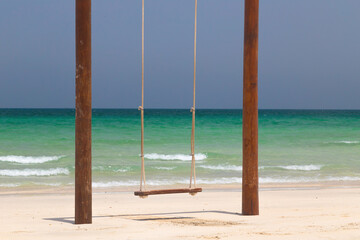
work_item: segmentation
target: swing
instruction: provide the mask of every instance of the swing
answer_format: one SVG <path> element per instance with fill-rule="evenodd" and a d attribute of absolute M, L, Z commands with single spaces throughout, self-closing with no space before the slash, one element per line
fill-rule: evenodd
<path fill-rule="evenodd" d="M 142 101 L 142 105 L 137 109 L 141 111 L 141 169 L 140 186 L 140 190 L 134 192 L 134 195 L 143 198 L 145 198 L 150 195 L 168 194 L 183 193 L 188 193 L 193 196 L 197 194 L 198 192 L 202 192 L 202 188 L 196 188 L 195 162 L 195 99 L 195 94 L 196 72 L 196 40 L 197 18 L 197 0 L 195 0 L 195 19 L 194 42 L 194 70 L 193 93 L 193 107 L 191 108 L 192 118 L 191 144 L 191 153 L 192 159 L 191 166 L 190 183 L 189 188 L 171 189 L 152 190 L 148 191 L 145 190 L 146 181 L 145 180 L 144 154 L 144 91 L 144 0 L 142 0 Z"/>

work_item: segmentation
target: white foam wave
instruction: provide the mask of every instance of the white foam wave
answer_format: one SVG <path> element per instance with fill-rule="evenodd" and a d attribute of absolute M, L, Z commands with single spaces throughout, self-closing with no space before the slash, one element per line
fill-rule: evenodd
<path fill-rule="evenodd" d="M 17 187 L 21 185 L 19 184 L 0 184 L 0 187 L 10 188 L 13 187 Z"/>
<path fill-rule="evenodd" d="M 326 179 L 324 180 L 327 181 L 360 181 L 360 177 L 355 177 L 346 176 L 342 177 L 329 177 Z"/>
<path fill-rule="evenodd" d="M 154 167 L 155 169 L 162 170 L 172 170 L 176 168 L 177 167 Z"/>
<path fill-rule="evenodd" d="M 263 177 L 259 178 L 259 182 L 262 183 L 288 183 L 315 182 L 334 181 L 360 181 L 360 177 L 352 177 L 345 176 L 341 177 L 335 177 L 315 178 L 306 177 L 292 178 L 285 178 L 287 177 L 281 178 Z"/>
<path fill-rule="evenodd" d="M 333 177 L 320 178 L 300 177 L 296 178 L 286 177 L 281 178 L 273 177 L 260 177 L 258 181 L 262 184 L 271 183 L 300 183 L 313 182 L 336 181 L 360 181 L 360 177 L 353 177 L 347 176 L 337 177 Z M 241 184 L 243 180 L 239 177 L 230 177 L 228 178 L 224 177 L 222 178 L 215 178 L 197 179 L 197 183 L 205 185 L 218 184 Z M 139 186 L 139 180 L 127 180 L 125 181 L 96 182 L 91 183 L 94 188 L 122 187 Z M 179 184 L 188 184 L 189 179 L 183 178 L 182 179 L 162 180 L 155 180 L 147 181 L 147 186 L 161 186 Z M 7 184 L 0 184 L 0 187 L 8 188 L 22 186 L 19 184 L 15 184 L 9 183 Z M 57 186 L 61 186 L 61 183 L 34 183 L 38 185 Z M 69 183 L 68 185 L 73 185 Z"/>
<path fill-rule="evenodd" d="M 21 156 L 9 155 L 7 156 L 0 156 L 0 161 L 6 162 L 10 162 L 26 164 L 32 164 L 43 163 L 51 161 L 56 161 L 66 156 L 25 156 Z"/>
<path fill-rule="evenodd" d="M 337 141 L 334 143 L 338 143 L 351 144 L 356 144 L 360 143 L 360 141 L 348 141 L 344 140 L 342 141 Z"/>
<path fill-rule="evenodd" d="M 129 180 L 127 181 L 122 181 L 100 182 L 94 182 L 93 181 L 92 186 L 96 188 L 115 187 L 136 186 L 137 186 L 141 183 L 138 181 L 133 181 Z M 147 186 L 162 186 L 179 184 L 183 184 L 187 185 L 189 183 L 189 179 L 185 178 L 180 178 L 182 179 L 178 179 L 166 180 L 167 179 L 159 180 L 148 180 L 146 183 Z M 241 178 L 235 177 L 231 177 L 233 178 L 226 178 L 204 179 L 197 179 L 197 183 L 200 184 L 222 184 L 237 183 L 241 183 Z"/>
<path fill-rule="evenodd" d="M 322 170 L 320 169 L 324 166 L 322 165 L 290 165 L 286 166 L 277 166 L 275 167 L 280 168 L 288 170 L 294 170 L 309 171 L 313 171 Z"/>
<path fill-rule="evenodd" d="M 104 170 L 106 169 L 102 166 L 92 166 L 92 170 Z"/>
<path fill-rule="evenodd" d="M 48 183 L 34 182 L 33 184 L 37 185 L 46 186 L 51 186 L 55 187 L 60 186 L 63 184 L 61 183 Z"/>
<path fill-rule="evenodd" d="M 139 185 L 139 181 L 113 181 L 109 182 L 94 182 L 92 183 L 92 187 L 97 188 L 116 187 L 123 186 L 134 186 Z"/>
<path fill-rule="evenodd" d="M 289 183 L 306 182 L 310 182 L 310 178 L 282 178 L 264 177 L 260 177 L 259 179 L 259 183 Z M 312 181 L 316 182 L 317 181 L 316 179 L 312 179 Z"/>
<path fill-rule="evenodd" d="M 19 176 L 23 177 L 34 176 L 44 176 L 63 175 L 67 175 L 69 174 L 69 170 L 65 168 L 54 168 L 50 169 L 25 169 L 21 170 L 15 169 L 8 169 L 0 170 L 0 176 L 8 176 L 15 177 Z"/>
<path fill-rule="evenodd" d="M 115 187 L 135 186 L 138 186 L 140 183 L 140 181 L 136 180 L 128 180 L 126 181 L 120 181 L 100 182 L 94 182 L 93 181 L 92 186 L 96 188 Z M 183 184 L 188 183 L 189 180 L 187 179 L 169 180 L 163 179 L 165 180 L 147 180 L 146 183 L 147 186 L 161 186 L 179 184 Z"/>
<path fill-rule="evenodd" d="M 107 171 L 122 172 L 128 172 L 130 169 L 130 167 L 123 168 L 117 169 L 115 169 L 111 166 L 103 167 L 105 166 L 96 166 L 92 167 L 92 170 Z"/>
<path fill-rule="evenodd" d="M 228 165 L 219 165 L 215 166 L 207 165 L 201 165 L 197 167 L 202 168 L 214 170 L 221 170 L 238 171 L 242 171 L 242 166 Z"/>
<path fill-rule="evenodd" d="M 172 160 L 191 161 L 192 159 L 191 155 L 180 154 L 176 154 L 170 155 L 154 153 L 149 153 L 151 154 L 145 154 L 144 157 L 148 159 Z M 206 154 L 200 153 L 196 154 L 195 155 L 195 159 L 198 160 L 203 160 L 207 158 Z"/>
<path fill-rule="evenodd" d="M 327 142 L 324 143 L 329 144 L 359 144 L 360 142 L 360 141 L 343 140 L 339 141 Z"/>
<path fill-rule="evenodd" d="M 260 166 L 259 169 L 272 168 L 279 168 L 289 170 L 294 170 L 309 171 L 322 170 L 320 169 L 324 166 L 322 165 L 291 165 L 287 166 Z M 242 166 L 230 165 L 213 165 L 215 166 L 209 165 L 200 165 L 199 168 L 202 168 L 214 170 L 236 171 L 242 171 Z"/>
<path fill-rule="evenodd" d="M 232 177 L 228 178 L 222 177 L 224 178 L 205 179 L 197 179 L 197 183 L 200 184 L 226 184 L 237 183 L 241 183 L 242 181 L 242 179 L 238 177 Z"/>

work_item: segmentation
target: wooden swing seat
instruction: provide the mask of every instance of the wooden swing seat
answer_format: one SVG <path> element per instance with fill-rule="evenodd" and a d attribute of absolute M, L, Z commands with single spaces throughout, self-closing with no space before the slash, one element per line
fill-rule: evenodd
<path fill-rule="evenodd" d="M 135 196 L 144 197 L 151 195 L 169 194 L 182 193 L 188 193 L 192 195 L 194 195 L 199 192 L 202 192 L 202 188 L 181 188 L 179 189 L 163 189 L 159 190 L 141 191 L 135 191 L 134 194 Z"/>
<path fill-rule="evenodd" d="M 192 114 L 191 142 L 191 157 L 192 155 L 191 167 L 190 184 L 189 188 L 171 189 L 166 189 L 146 191 L 142 191 L 142 187 L 146 185 L 145 178 L 144 150 L 144 0 L 142 0 L 142 58 L 142 67 L 141 102 L 141 106 L 137 109 L 141 111 L 141 167 L 140 187 L 140 191 L 135 191 L 133 195 L 138 196 L 141 198 L 145 198 L 151 195 L 169 194 L 182 193 L 188 193 L 193 196 L 197 194 L 198 192 L 202 192 L 202 188 L 195 188 L 196 184 L 195 165 L 195 98 L 196 76 L 196 46 L 197 12 L 197 0 L 195 0 L 195 14 L 194 37 L 194 68 L 193 91 L 193 105 L 190 111 Z M 194 184 L 192 189 L 192 181 Z"/>

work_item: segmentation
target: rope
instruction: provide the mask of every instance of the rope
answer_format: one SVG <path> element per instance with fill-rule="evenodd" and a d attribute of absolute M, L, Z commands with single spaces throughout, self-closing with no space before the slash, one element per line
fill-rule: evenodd
<path fill-rule="evenodd" d="M 145 174 L 144 155 L 144 0 L 142 0 L 142 89 L 141 96 L 142 94 L 141 106 L 137 109 L 141 111 L 141 168 L 140 187 L 140 191 L 143 191 L 143 185 L 145 190 L 146 184 Z"/>
<path fill-rule="evenodd" d="M 196 185 L 195 162 L 195 101 L 196 79 L 196 50 L 197 28 L 197 0 L 195 0 L 195 17 L 194 40 L 194 62 L 193 99 L 193 105 L 191 109 L 192 117 L 191 145 L 191 154 L 192 158 L 191 167 L 190 184 L 189 188 L 192 188 L 192 182 L 195 189 Z M 141 96 L 142 94 L 141 106 L 137 109 L 141 111 L 141 168 L 140 187 L 140 191 L 145 190 L 146 186 L 145 172 L 144 155 L 144 0 L 142 0 L 142 89 Z"/>
<path fill-rule="evenodd" d="M 193 91 L 193 106 L 190 111 L 192 112 L 192 122 L 191 141 L 191 154 L 192 158 L 191 167 L 190 184 L 189 188 L 192 188 L 192 181 L 194 184 L 194 188 L 196 187 L 196 183 L 195 164 L 195 100 L 196 80 L 196 49 L 197 29 L 197 0 L 195 0 L 195 14 L 194 33 L 194 62 Z"/>

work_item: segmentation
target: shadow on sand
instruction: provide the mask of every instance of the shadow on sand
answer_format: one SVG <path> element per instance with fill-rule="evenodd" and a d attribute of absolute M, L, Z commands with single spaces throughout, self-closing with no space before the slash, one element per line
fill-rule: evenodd
<path fill-rule="evenodd" d="M 244 216 L 240 213 L 233 212 L 214 210 L 210 210 L 208 211 L 199 211 L 177 212 L 172 212 L 158 213 L 136 214 L 113 215 L 93 216 L 93 218 L 101 218 L 132 217 L 137 217 L 156 216 L 164 216 L 168 215 L 185 214 L 191 214 L 208 213 L 229 214 L 227 215 Z M 195 218 L 193 217 L 152 217 L 154 218 L 150 217 L 148 218 L 141 218 L 133 219 L 131 220 L 140 221 L 148 221 L 167 220 L 190 219 Z M 61 222 L 64 223 L 75 224 L 74 221 L 74 217 L 63 217 L 59 218 L 43 218 L 44 220 Z"/>

